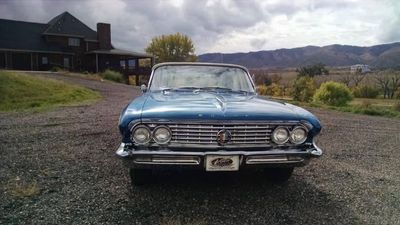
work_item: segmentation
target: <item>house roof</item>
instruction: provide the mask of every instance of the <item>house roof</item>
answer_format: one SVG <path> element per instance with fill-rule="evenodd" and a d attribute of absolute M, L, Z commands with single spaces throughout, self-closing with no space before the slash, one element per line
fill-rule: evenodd
<path fill-rule="evenodd" d="M 68 50 L 58 46 L 54 44 L 47 43 L 42 36 L 43 31 L 49 26 L 46 24 L 35 23 L 29 22 L 0 19 L 0 49 L 25 50 L 33 51 L 54 52 L 69 52 Z"/>
<path fill-rule="evenodd" d="M 126 50 L 118 49 L 117 49 L 113 48 L 115 49 L 105 50 L 96 50 L 88 52 L 87 54 L 103 54 L 114 55 L 118 55 L 131 56 L 139 58 L 149 58 L 153 57 L 153 56 L 149 54 L 141 53 Z"/>
<path fill-rule="evenodd" d="M 97 40 L 97 32 L 93 30 L 86 25 L 78 19 L 69 13 L 65 12 L 55 17 L 51 20 L 49 21 L 48 26 L 44 31 L 43 34 L 56 35 L 62 35 L 75 36 L 90 40 Z"/>
<path fill-rule="evenodd" d="M 93 30 L 66 11 L 50 20 L 47 24 L 3 19 L 0 19 L 0 50 L 24 51 L 27 52 L 48 52 L 73 54 L 73 52 L 68 46 L 62 47 L 56 44 L 46 42 L 44 35 L 50 35 L 69 36 L 83 38 L 88 41 L 97 41 L 97 32 Z M 89 54 L 93 53 L 104 54 L 125 55 L 140 58 L 145 58 L 152 57 L 152 55 L 113 48 L 110 50 L 98 50 L 87 53 Z"/>

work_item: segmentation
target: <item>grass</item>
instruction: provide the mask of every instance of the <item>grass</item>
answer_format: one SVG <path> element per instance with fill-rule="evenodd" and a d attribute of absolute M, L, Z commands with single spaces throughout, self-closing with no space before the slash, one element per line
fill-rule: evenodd
<path fill-rule="evenodd" d="M 399 105 L 400 100 L 392 99 L 368 99 L 356 98 L 351 101 L 348 105 L 344 106 L 330 106 L 322 104 L 315 103 L 313 102 L 309 103 L 294 101 L 290 98 L 287 97 L 281 98 L 272 97 L 275 99 L 282 100 L 291 103 L 295 105 L 302 106 L 318 108 L 329 109 L 344 112 L 349 112 L 357 114 L 362 114 L 375 116 L 379 116 L 393 118 L 400 118 L 400 111 L 396 109 L 398 103 Z"/>
<path fill-rule="evenodd" d="M 41 111 L 58 106 L 68 105 L 85 102 L 86 103 L 99 99 L 101 97 L 99 93 L 86 88 L 75 85 L 68 84 L 64 82 L 52 79 L 45 78 L 35 75 L 30 75 L 19 73 L 4 71 L 0 71 L 0 111 Z"/>

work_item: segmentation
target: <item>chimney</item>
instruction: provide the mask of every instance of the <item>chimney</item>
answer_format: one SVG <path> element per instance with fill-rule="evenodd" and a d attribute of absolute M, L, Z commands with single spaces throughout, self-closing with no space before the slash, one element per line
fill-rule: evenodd
<path fill-rule="evenodd" d="M 99 43 L 99 48 L 101 49 L 105 49 L 107 50 L 112 49 L 111 40 L 111 33 L 110 24 L 104 23 L 97 23 L 97 35 Z"/>

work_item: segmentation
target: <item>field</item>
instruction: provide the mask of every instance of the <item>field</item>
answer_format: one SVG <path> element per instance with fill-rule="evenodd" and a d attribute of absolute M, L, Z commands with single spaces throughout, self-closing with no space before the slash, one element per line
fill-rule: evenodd
<path fill-rule="evenodd" d="M 316 108 L 309 108 L 321 121 L 323 129 L 316 142 L 324 151 L 323 157 L 311 162 L 308 166 L 296 169 L 293 176 L 286 185 L 278 185 L 268 182 L 261 173 L 250 173 L 245 171 L 237 173 L 211 173 L 177 170 L 156 172 L 156 184 L 135 188 L 130 187 L 128 172 L 114 153 L 120 141 L 117 125 L 119 114 L 123 107 L 141 92 L 138 88 L 122 84 L 83 79 L 79 77 L 59 75 L 43 75 L 43 77 L 56 79 L 68 84 L 83 86 L 101 93 L 103 98 L 91 104 L 62 107 L 35 113 L 27 112 L 0 112 L 0 147 L 2 154 L 0 158 L 0 224 L 400 224 L 400 188 L 399 169 L 400 119 L 360 115 Z"/>
<path fill-rule="evenodd" d="M 295 69 L 267 70 L 259 70 L 251 71 L 255 76 L 255 80 L 260 94 L 268 96 L 275 99 L 285 100 L 297 105 L 337 110 L 339 111 L 370 115 L 390 117 L 396 117 L 400 118 L 400 75 L 398 72 L 384 71 L 380 71 L 364 74 L 351 74 L 348 68 L 329 68 L 329 75 L 317 75 L 313 77 L 314 86 L 316 90 L 323 82 L 332 81 L 345 84 L 356 98 L 346 105 L 340 106 L 330 106 L 311 101 L 307 103 L 306 102 L 292 101 L 293 97 L 294 84 L 298 73 Z M 382 76 L 395 75 L 386 80 L 388 87 L 392 87 L 393 80 L 398 79 L 397 84 L 399 86 L 392 99 L 384 98 L 382 87 L 379 82 Z M 267 85 L 263 84 L 267 79 L 270 84 Z M 368 88 L 366 92 L 365 86 Z M 360 90 L 364 90 L 362 93 Z"/>

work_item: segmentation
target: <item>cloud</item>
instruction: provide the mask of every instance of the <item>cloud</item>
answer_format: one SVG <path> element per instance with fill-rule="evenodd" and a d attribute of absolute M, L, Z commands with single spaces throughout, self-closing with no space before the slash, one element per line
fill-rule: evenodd
<path fill-rule="evenodd" d="M 106 22 L 111 23 L 113 45 L 118 47 L 142 52 L 153 36 L 179 32 L 189 35 L 195 43 L 197 53 L 214 52 L 243 52 L 269 49 L 297 47 L 307 45 L 350 44 L 355 45 L 370 45 L 400 40 L 400 32 L 398 28 L 400 24 L 400 4 L 393 0 L 374 1 L 370 0 L 306 0 L 290 1 L 270 0 L 266 1 L 258 0 L 148 0 L 115 0 L 111 1 L 101 0 L 88 0 L 84 1 L 72 0 L 61 1 L 41 0 L 26 0 L 22 1 L 2 0 L 0 4 L 0 17 L 11 19 L 41 22 L 45 23 L 55 16 L 64 11 L 68 11 L 86 24 L 95 29 L 97 22 Z"/>

